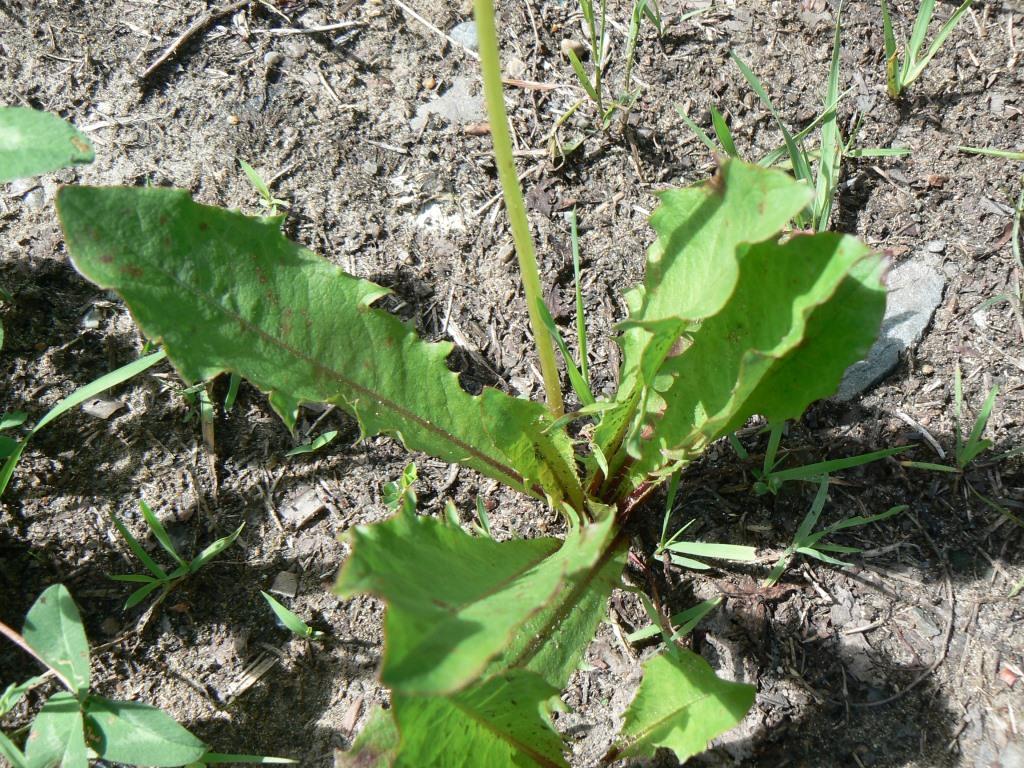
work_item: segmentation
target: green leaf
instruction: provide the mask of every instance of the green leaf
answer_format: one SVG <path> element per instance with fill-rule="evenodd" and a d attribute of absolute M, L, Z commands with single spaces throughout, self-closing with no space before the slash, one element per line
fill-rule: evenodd
<path fill-rule="evenodd" d="M 26 743 L 25 758 L 27 768 L 89 768 L 84 734 L 83 717 L 78 700 L 71 692 L 62 691 L 53 695 L 43 706 L 33 721 Z"/>
<path fill-rule="evenodd" d="M 100 757 L 106 761 L 148 766 L 179 766 L 200 760 L 207 750 L 207 746 L 160 709 L 143 703 L 114 701 L 91 695 L 86 702 L 86 715 L 95 735 L 93 747 Z"/>
<path fill-rule="evenodd" d="M 313 637 L 317 633 L 296 614 L 278 601 L 266 591 L 260 591 L 262 595 L 283 625 L 292 632 L 301 637 Z"/>
<path fill-rule="evenodd" d="M 17 746 L 2 732 L 0 732 L 0 757 L 4 758 L 11 764 L 12 768 L 27 768 L 27 764 L 25 756 Z"/>
<path fill-rule="evenodd" d="M 353 551 L 340 574 L 337 590 L 344 598 L 359 593 L 371 593 L 388 601 L 381 680 L 398 694 L 426 695 L 450 693 L 463 688 L 481 675 L 488 663 L 502 652 L 528 619 L 556 601 L 567 578 L 584 572 L 601 557 L 611 523 L 597 523 L 569 534 L 564 544 L 552 539 L 498 541 L 472 537 L 462 530 L 427 517 L 399 514 L 384 522 L 355 528 L 351 537 Z"/>
<path fill-rule="evenodd" d="M 709 184 L 661 193 L 661 203 L 650 219 L 658 238 L 649 250 L 644 284 L 626 294 L 629 315 L 622 338 L 623 362 L 616 408 L 603 414 L 594 439 L 606 457 L 614 454 L 642 398 L 641 391 L 651 386 L 665 359 L 680 352 L 680 338 L 689 324 L 720 312 L 735 291 L 740 272 L 740 259 L 745 246 L 772 238 L 811 200 L 811 190 L 780 171 L 769 170 L 735 160 L 726 160 Z"/>
<path fill-rule="evenodd" d="M 53 171 L 66 167 L 93 162 L 94 153 L 88 139 L 71 125 L 51 114 L 24 107 L 0 107 L 0 183 Z"/>
<path fill-rule="evenodd" d="M 682 354 L 668 359 L 659 373 L 662 408 L 647 415 L 653 436 L 643 444 L 641 456 L 620 488 L 620 499 L 673 458 L 685 460 L 699 453 L 707 444 L 742 425 L 752 414 L 761 414 L 774 423 L 799 416 L 809 403 L 832 394 L 847 367 L 864 356 L 877 334 L 885 305 L 885 292 L 880 280 L 882 266 L 876 255 L 852 237 L 824 233 L 811 236 L 798 236 L 781 245 L 769 241 L 749 248 L 742 258 L 742 274 L 725 310 L 706 320 L 692 335 L 692 343 Z"/>
<path fill-rule="evenodd" d="M 756 559 L 756 548 L 748 546 L 703 542 L 680 541 L 669 544 L 664 547 L 671 551 L 694 556 L 739 561 L 750 561 Z"/>
<path fill-rule="evenodd" d="M 542 432 L 549 421 L 545 407 L 486 388 L 480 396 L 469 395 L 445 364 L 451 343 L 424 344 L 414 331 L 389 314 L 371 307 L 388 290 L 350 275 L 282 236 L 275 222 L 194 203 L 185 191 L 151 188 L 147 189 L 64 187 L 57 196 L 57 207 L 73 262 L 85 276 L 102 287 L 115 290 L 125 299 L 141 329 L 150 338 L 162 340 L 172 362 L 188 383 L 207 380 L 224 371 L 236 372 L 270 395 L 271 404 L 292 428 L 300 402 L 331 402 L 356 416 L 366 434 L 385 432 L 400 438 L 408 448 L 467 466 L 535 496 L 569 497 L 581 507 L 582 496 L 568 436 L 560 431 Z"/>
<path fill-rule="evenodd" d="M 393 717 L 393 711 L 378 706 L 373 709 L 366 723 L 348 751 L 335 754 L 335 768 L 391 768 L 399 741 L 399 733 Z"/>
<path fill-rule="evenodd" d="M 303 444 L 288 451 L 285 455 L 290 456 L 312 453 L 318 450 L 331 442 L 338 436 L 338 430 L 330 430 L 320 435 L 309 443 Z"/>
<path fill-rule="evenodd" d="M 401 737 L 393 768 L 422 768 L 429 766 L 448 768 L 474 768 L 481 765 L 490 768 L 521 768 L 525 766 L 562 767 L 567 765 L 562 757 L 562 739 L 551 726 L 547 702 L 559 692 L 534 673 L 510 670 L 506 675 L 490 679 L 452 696 L 427 698 L 396 696 L 393 702 L 394 715 Z"/>
<path fill-rule="evenodd" d="M 0 717 L 2 717 L 14 707 L 29 690 L 38 685 L 46 679 L 42 676 L 35 676 L 20 684 L 9 684 L 0 695 Z"/>
<path fill-rule="evenodd" d="M 58 584 L 50 587 L 42 593 L 33 605 L 26 616 L 22 634 L 25 641 L 47 665 L 62 675 L 74 688 L 73 694 L 82 695 L 88 691 L 90 679 L 89 647 L 79 612 L 69 592 L 63 585 Z"/>
<path fill-rule="evenodd" d="M 645 662 L 643 680 L 626 715 L 615 749 L 616 757 L 653 756 L 657 747 L 672 749 L 680 763 L 705 750 L 709 741 L 733 727 L 744 717 L 754 700 L 753 686 L 720 680 L 701 657 L 687 650 L 678 649 L 674 654 L 663 653 Z"/>
<path fill-rule="evenodd" d="M 219 538 L 205 548 L 192 562 L 188 564 L 188 572 L 194 574 L 199 570 L 208 562 L 217 556 L 236 541 L 245 526 L 244 522 L 230 534 L 224 537 Z"/>
<path fill-rule="evenodd" d="M 162 523 L 146 502 L 140 499 L 140 510 L 147 525 L 160 545 L 163 547 L 180 566 L 188 566 L 188 564 L 178 553 L 168 533 Z M 143 560 L 144 564 L 149 565 Z"/>
<path fill-rule="evenodd" d="M 649 250 L 643 287 L 637 291 L 637 309 L 629 314 L 631 323 L 645 323 L 671 318 L 686 321 L 700 319 L 718 313 L 733 292 L 739 275 L 739 245 L 746 243 L 757 243 L 776 235 L 809 201 L 811 191 L 780 171 L 768 170 L 736 160 L 723 162 L 713 180 L 702 185 L 660 193 L 660 206 L 651 217 L 651 225 L 657 233 L 657 240 Z"/>
<path fill-rule="evenodd" d="M 567 577 L 558 595 L 537 613 L 525 622 L 502 654 L 488 671 L 491 675 L 510 668 L 520 668 L 536 672 L 549 684 L 561 691 L 582 660 L 584 652 L 594 637 L 601 620 L 606 616 L 608 599 L 613 588 L 620 586 L 627 554 L 626 538 L 609 542 L 599 558 L 589 567 Z"/>

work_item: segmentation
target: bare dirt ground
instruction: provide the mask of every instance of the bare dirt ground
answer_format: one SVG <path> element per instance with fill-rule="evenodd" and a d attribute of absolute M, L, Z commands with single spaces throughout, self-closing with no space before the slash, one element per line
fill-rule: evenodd
<path fill-rule="evenodd" d="M 757 702 L 741 728 L 693 764 L 760 766 L 1023 766 L 1024 749 L 1024 596 L 1006 597 L 1023 575 L 1024 474 L 1019 460 L 997 458 L 1020 444 L 1024 412 L 1024 331 L 1010 301 L 985 302 L 1021 292 L 1008 231 L 1022 164 L 965 155 L 958 144 L 1024 149 L 1024 9 L 1019 2 L 978 2 L 899 107 L 885 96 L 881 22 L 875 2 L 849 2 L 844 13 L 842 126 L 863 117 L 860 146 L 910 146 L 909 158 L 847 161 L 833 225 L 890 254 L 894 264 L 920 259 L 946 277 L 943 300 L 924 338 L 887 379 L 854 402 L 817 404 L 782 442 L 792 465 L 913 442 L 917 461 L 941 461 L 905 415 L 951 452 L 954 369 L 961 366 L 971 419 L 992 385 L 1001 387 L 987 435 L 996 443 L 963 477 L 905 469 L 892 459 L 840 475 L 823 522 L 909 504 L 902 516 L 836 538 L 864 549 L 848 570 L 797 560 L 776 589 L 758 587 L 768 565 L 693 573 L 657 568 L 661 594 L 673 611 L 722 593 L 725 604 L 694 634 L 693 644 L 727 676 L 757 684 Z M 390 0 L 253 0 L 208 20 L 164 65 L 142 74 L 189 25 L 229 6 L 189 0 L 0 0 L 0 102 L 48 109 L 76 122 L 96 144 L 94 165 L 0 188 L 0 282 L 14 297 L 1 308 L 7 338 L 0 357 L 0 407 L 39 416 L 71 391 L 139 355 L 143 343 L 122 304 L 82 280 L 68 264 L 52 203 L 58 183 L 165 185 L 189 189 L 200 201 L 259 213 L 258 198 L 237 167 L 243 158 L 259 168 L 289 206 L 287 234 L 353 272 L 395 289 L 389 306 L 433 339 L 452 338 L 468 381 L 537 396 L 540 388 L 486 135 L 477 129 L 478 63 Z M 328 766 L 386 694 L 375 680 L 381 607 L 370 599 L 342 602 L 327 591 L 347 551 L 338 538 L 351 526 L 384 518 L 378 487 L 398 475 L 407 458 L 389 439 L 361 440 L 347 416 L 309 411 L 293 439 L 261 395 L 243 385 L 236 407 L 216 420 L 216 456 L 206 456 L 195 404 L 167 366 L 112 392 L 126 406 L 105 421 L 75 411 L 37 435 L 0 505 L 0 618 L 14 627 L 48 584 L 66 583 L 80 605 L 96 654 L 97 691 L 159 704 L 218 750 L 291 756 L 305 766 Z M 582 38 L 573 2 L 526 0 L 499 3 L 504 61 L 510 77 L 509 104 L 551 306 L 560 322 L 570 323 L 572 278 L 566 210 L 576 205 L 583 230 L 585 296 L 597 391 L 611 391 L 617 359 L 613 326 L 623 315 L 622 290 L 640 279 L 656 191 L 708 178 L 714 161 L 678 118 L 677 105 L 707 127 L 712 102 L 725 110 L 741 150 L 754 157 L 781 141 L 777 129 L 727 56 L 734 49 L 759 73 L 787 122 L 800 128 L 820 111 L 836 9 L 824 0 L 726 1 L 694 20 L 679 20 L 695 3 L 664 1 L 665 34 L 642 33 L 634 76 L 644 89 L 626 127 L 588 137 L 579 151 L 555 164 L 546 155 L 548 133 L 580 93 L 558 48 L 564 38 Z M 744 433 L 749 463 L 722 444 L 687 472 L 676 524 L 696 517 L 699 538 L 780 550 L 788 544 L 814 493 L 812 485 L 790 484 L 777 496 L 753 496 L 751 474 L 766 440 L 753 429 Z M 558 718 L 579 766 L 593 765 L 609 744 L 639 674 L 639 650 L 620 642 L 621 633 L 646 622 L 635 598 L 622 592 L 565 698 L 574 711 Z M 128 591 L 106 577 L 139 569 L 108 520 L 114 511 L 141 537 L 140 497 L 160 513 L 189 554 L 246 522 L 238 543 L 151 613 L 121 609 Z M 485 498 L 500 536 L 558 530 L 552 515 L 470 474 L 418 456 L 424 510 L 437 512 L 449 496 L 469 518 L 477 494 Z M 292 608 L 330 635 L 326 643 L 304 644 L 275 623 L 259 594 L 284 570 L 299 577 Z M 471 18 L 464 3 L 421 0 L 414 11 L 443 32 Z M 27 677 L 32 666 L 11 646 L 0 647 L 0 686 Z M 340 436 L 317 454 L 286 458 L 287 450 L 331 428 Z M 636 549 L 653 548 L 663 511 L 656 501 L 638 531 Z M 620 52 L 630 7 L 611 0 L 612 46 Z M 564 139 L 593 132 L 594 111 L 586 106 L 566 124 Z M 40 702 L 36 693 L 2 724 L 22 725 Z M 622 53 L 612 56 L 607 81 L 622 83 Z M 463 111 L 447 117 L 436 111 L 445 95 Z M 979 499 L 981 494 L 1016 516 L 1016 522 Z M 308 27 L 351 24 L 310 34 Z"/>

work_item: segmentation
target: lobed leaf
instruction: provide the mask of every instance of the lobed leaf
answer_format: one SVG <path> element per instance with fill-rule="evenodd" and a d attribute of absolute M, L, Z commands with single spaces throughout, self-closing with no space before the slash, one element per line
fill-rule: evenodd
<path fill-rule="evenodd" d="M 74 127 L 54 115 L 25 107 L 0 107 L 0 183 L 41 174 L 78 164 L 90 163 L 94 158 L 94 152 L 88 139 Z"/>
<path fill-rule="evenodd" d="M 550 685 L 562 690 L 579 664 L 607 611 L 607 603 L 613 588 L 621 584 L 621 575 L 625 566 L 627 548 L 621 539 L 606 543 L 604 551 L 592 565 L 566 577 L 558 595 L 525 622 L 502 654 L 492 666 L 491 672 L 512 668 L 520 668 L 536 672 Z"/>
<path fill-rule="evenodd" d="M 723 162 L 712 182 L 697 186 L 664 192 L 650 222 L 658 237 L 649 250 L 644 284 L 625 294 L 629 313 L 621 339 L 623 362 L 615 408 L 603 414 L 594 439 L 604 456 L 613 456 L 630 425 L 638 408 L 647 408 L 641 401 L 667 357 L 680 351 L 682 334 L 695 322 L 718 313 L 734 293 L 739 275 L 740 247 L 776 236 L 789 220 L 803 210 L 813 196 L 810 189 L 786 174 L 731 159 Z"/>
<path fill-rule="evenodd" d="M 514 670 L 500 676 L 491 678 L 449 697 L 412 697 L 396 696 L 393 701 L 394 717 L 401 737 L 393 764 L 396 768 L 474 768 L 481 765 L 490 768 L 522 768 L 529 766 L 556 768 L 568 766 L 562 756 L 563 741 L 551 725 L 547 703 L 560 692 L 534 673 Z"/>
<path fill-rule="evenodd" d="M 45 663 L 65 678 L 75 688 L 71 693 L 81 696 L 88 691 L 90 680 L 90 667 L 89 648 L 79 612 L 69 592 L 63 585 L 58 584 L 50 587 L 42 593 L 30 609 L 25 619 L 22 635 L 26 642 Z"/>
<path fill-rule="evenodd" d="M 653 436 L 642 445 L 640 457 L 620 487 L 620 499 L 668 462 L 690 458 L 720 436 L 739 427 L 751 414 L 763 414 L 771 423 L 797 417 L 813 401 L 833 394 L 846 368 L 865 354 L 876 336 L 885 306 L 881 261 L 868 248 L 851 237 L 828 233 L 796 237 L 782 245 L 768 241 L 745 249 L 737 288 L 725 308 L 692 333 L 692 343 L 683 353 L 666 361 L 656 385 L 664 404 L 656 411 L 650 409 L 646 417 Z"/>
<path fill-rule="evenodd" d="M 352 276 L 280 235 L 276 220 L 252 217 L 195 203 L 181 190 L 69 187 L 61 189 L 56 202 L 71 258 L 78 271 L 97 284 L 121 294 L 145 335 L 160 340 L 178 371 L 189 383 L 209 379 L 226 370 L 243 376 L 269 395 L 272 404 L 291 429 L 300 402 L 331 402 L 355 415 L 366 434 L 389 433 L 401 439 L 407 448 L 466 465 L 526 493 L 571 499 L 579 507 L 582 497 L 568 437 L 562 430 L 544 431 L 549 422 L 544 406 L 487 389 L 478 397 L 465 392 L 445 363 L 452 344 L 423 342 L 410 327 L 371 305 L 389 292 L 384 288 Z"/>
<path fill-rule="evenodd" d="M 368 592 L 388 601 L 381 680 L 399 695 L 431 695 L 451 693 L 466 687 L 483 673 L 489 663 L 505 650 L 531 617 L 560 604 L 559 597 L 571 588 L 571 580 L 597 564 L 604 552 L 612 519 L 570 533 L 561 546 L 554 538 L 500 542 L 473 536 L 428 517 L 400 514 L 382 523 L 355 528 L 351 536 L 353 551 L 340 574 L 337 589 L 342 596 Z"/>
<path fill-rule="evenodd" d="M 614 749 L 615 757 L 653 756 L 657 747 L 670 748 L 680 762 L 706 749 L 708 742 L 736 725 L 744 717 L 754 700 L 754 688 L 749 685 L 720 680 L 701 657 L 685 649 L 677 649 L 671 653 L 662 653 L 645 662 L 642 682 L 626 714 L 622 728 Z"/>

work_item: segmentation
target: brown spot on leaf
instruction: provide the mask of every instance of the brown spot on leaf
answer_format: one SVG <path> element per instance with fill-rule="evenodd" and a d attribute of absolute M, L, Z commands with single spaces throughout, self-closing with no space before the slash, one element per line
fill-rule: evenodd
<path fill-rule="evenodd" d="M 135 279 L 142 278 L 145 274 L 144 270 L 135 265 L 127 264 L 129 265 L 123 265 L 120 269 L 121 273 Z"/>
<path fill-rule="evenodd" d="M 204 221 L 199 223 L 199 229 L 204 232 L 208 230 L 209 226 L 207 222 Z"/>
<path fill-rule="evenodd" d="M 87 142 L 77 136 L 73 136 L 70 138 L 70 142 L 79 152 L 88 153 L 92 150 Z"/>

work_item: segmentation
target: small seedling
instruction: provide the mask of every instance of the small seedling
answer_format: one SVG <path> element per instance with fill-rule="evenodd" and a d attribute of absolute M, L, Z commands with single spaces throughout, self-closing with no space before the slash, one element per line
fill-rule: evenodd
<path fill-rule="evenodd" d="M 33 720 L 23 746 L 18 746 L 13 738 L 0 731 L 0 754 L 14 768 L 86 768 L 93 761 L 142 766 L 201 766 L 225 763 L 289 764 L 296 762 L 285 758 L 213 753 L 208 746 L 157 707 L 131 701 L 113 701 L 90 692 L 90 650 L 78 609 L 64 585 L 54 585 L 43 592 L 28 612 L 21 634 L 0 621 L 0 633 L 47 668 L 48 674 L 8 687 L 0 697 L 0 716 L 10 710 L 23 695 L 52 676 L 66 689 L 50 696 Z"/>
<path fill-rule="evenodd" d="M 753 490 L 756 495 L 777 494 L 785 483 L 791 481 L 817 482 L 822 476 L 869 463 L 910 450 L 910 446 L 900 446 L 881 450 L 846 458 L 830 460 L 783 470 L 778 469 L 784 459 L 777 457 L 785 424 L 772 424 L 769 429 L 769 438 L 761 469 L 753 469 L 755 480 Z M 735 435 L 729 435 L 730 443 L 741 459 L 746 460 L 749 455 Z"/>
<path fill-rule="evenodd" d="M 892 517 L 906 510 L 908 505 L 897 505 L 880 514 L 867 516 L 855 516 L 834 524 L 816 532 L 813 530 L 827 501 L 829 480 L 827 475 L 820 478 L 818 491 L 810 509 L 796 532 L 793 542 L 788 546 L 763 583 L 766 587 L 776 584 L 790 563 L 797 554 L 802 554 L 836 566 L 845 567 L 850 565 L 825 553 L 852 554 L 860 552 L 859 548 L 831 543 L 823 543 L 822 539 L 844 529 L 879 522 Z"/>
<path fill-rule="evenodd" d="M 894 32 L 888 0 L 881 0 L 881 5 L 886 63 L 887 90 L 892 100 L 899 100 L 903 92 L 920 77 L 929 63 L 955 28 L 972 3 L 972 0 L 965 0 L 940 28 L 935 38 L 925 54 L 921 55 L 927 33 L 935 9 L 935 0 L 922 0 L 918 7 L 918 12 L 909 41 L 904 46 L 902 61 Z"/>
<path fill-rule="evenodd" d="M 298 446 L 286 452 L 286 456 L 293 456 L 311 453 L 315 452 L 332 442 L 339 434 L 337 430 L 331 430 L 323 433 L 311 441 Z"/>
<path fill-rule="evenodd" d="M 845 142 L 838 124 L 837 108 L 843 94 L 839 92 L 842 2 L 837 12 L 831 60 L 822 113 L 801 131 L 792 134 L 771 99 L 762 82 L 748 65 L 735 53 L 729 54 L 751 88 L 772 115 L 783 136 L 783 144 L 760 159 L 757 163 L 764 167 L 778 166 L 790 170 L 797 179 L 804 182 L 816 192 L 810 204 L 793 219 L 796 228 L 821 232 L 828 229 L 840 179 L 841 164 L 844 158 L 905 156 L 911 150 L 904 148 L 867 148 L 854 146 L 860 127 L 860 118 L 855 121 Z M 731 157 L 740 157 L 727 120 L 713 104 L 710 109 L 715 140 L 681 109 L 676 110 L 692 132 L 715 154 L 723 153 Z M 804 148 L 805 139 L 820 126 L 820 145 L 815 151 Z"/>
<path fill-rule="evenodd" d="M 307 639 L 319 639 L 325 636 L 323 632 L 315 630 L 307 624 L 296 614 L 286 607 L 265 591 L 261 591 L 261 594 L 274 612 L 280 622 L 295 635 Z"/>
<path fill-rule="evenodd" d="M 611 62 L 610 38 L 608 34 L 607 0 L 600 0 L 600 7 L 595 7 L 594 0 L 578 0 L 586 29 L 593 74 L 590 75 L 575 50 L 568 48 L 564 51 L 580 86 L 586 95 L 572 104 L 556 121 L 549 135 L 549 147 L 553 158 L 571 154 L 584 141 L 582 136 L 567 142 L 560 141 L 559 130 L 589 99 L 595 106 L 601 131 L 608 131 L 617 112 L 622 115 L 623 123 L 639 97 L 641 91 L 634 87 L 633 71 L 636 59 L 636 49 L 644 20 L 648 21 L 655 29 L 660 38 L 663 33 L 662 19 L 657 3 L 653 0 L 633 0 L 623 57 L 623 79 L 621 92 L 618 96 L 606 93 L 609 89 L 605 77 L 605 72 Z M 680 23 L 711 10 L 712 5 L 683 13 L 678 19 Z"/>
<path fill-rule="evenodd" d="M 275 197 L 271 191 L 268 184 L 263 178 L 247 161 L 239 159 L 239 164 L 253 188 L 257 191 L 260 197 L 262 205 L 268 210 L 269 215 L 273 217 L 278 215 L 278 207 L 286 209 L 290 207 L 288 202 Z"/>
<path fill-rule="evenodd" d="M 654 557 L 660 560 L 667 558 L 671 563 L 681 567 L 697 570 L 706 570 L 711 567 L 699 560 L 692 559 L 698 557 L 734 561 L 749 562 L 756 559 L 756 551 L 754 547 L 737 545 L 691 541 L 680 541 L 680 537 L 695 521 L 691 520 L 675 532 L 671 537 L 667 536 L 669 520 L 674 508 L 680 480 L 680 472 L 676 472 L 669 482 L 660 541 L 654 553 Z"/>
<path fill-rule="evenodd" d="M 664 624 L 651 600 L 640 592 L 641 601 L 648 615 L 652 622 L 649 626 L 626 635 L 626 640 L 632 643 L 642 642 L 660 634 L 667 646 L 677 642 L 682 638 L 689 634 L 709 612 L 721 604 L 722 597 L 703 601 L 695 606 L 672 616 Z"/>
<path fill-rule="evenodd" d="M 145 550 L 114 512 L 110 512 L 111 519 L 131 550 L 151 574 L 123 574 L 110 576 L 114 580 L 143 585 L 130 595 L 124 606 L 126 610 L 135 606 L 156 590 L 162 590 L 156 601 L 161 602 L 168 593 L 235 542 L 244 527 L 244 522 L 230 534 L 215 541 L 207 547 L 193 561 L 186 561 L 177 551 L 163 525 L 145 501 L 140 500 L 140 507 L 144 520 L 158 542 L 178 565 L 170 572 L 165 571 Z"/>
<path fill-rule="evenodd" d="M 954 418 L 953 422 L 954 440 L 954 456 L 955 462 L 953 466 L 929 462 L 907 461 L 900 462 L 905 467 L 962 475 L 973 461 L 992 446 L 992 441 L 982 438 L 998 394 L 998 387 L 993 387 L 989 392 L 973 423 L 971 430 L 965 440 L 963 436 L 962 425 L 966 415 L 963 396 L 961 371 L 958 363 L 954 372 Z"/>

